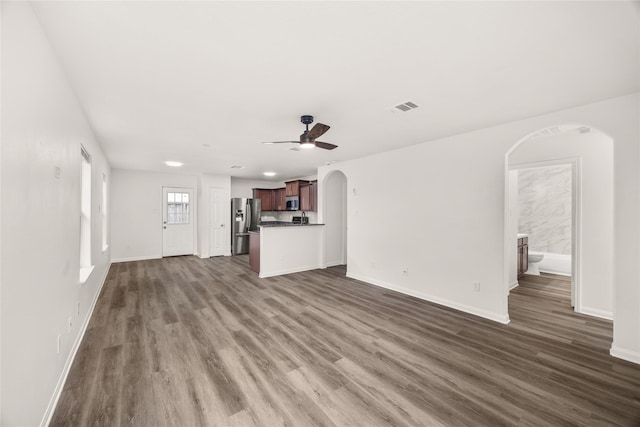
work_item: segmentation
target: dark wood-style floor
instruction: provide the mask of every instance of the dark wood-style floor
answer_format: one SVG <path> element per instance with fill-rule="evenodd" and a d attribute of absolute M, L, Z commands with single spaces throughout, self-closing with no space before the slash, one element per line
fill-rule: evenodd
<path fill-rule="evenodd" d="M 569 307 L 569 281 L 558 276 L 538 277 L 525 276 L 510 297 L 511 324 L 503 325 L 346 278 L 343 266 L 261 280 L 249 270 L 246 256 L 205 259 L 186 257 L 113 264 L 53 417 L 52 426 L 277 426 L 344 425 L 363 426 L 409 426 L 420 425 L 481 426 L 640 425 L 640 367 L 608 355 L 612 332 L 611 322 L 576 314 Z"/>

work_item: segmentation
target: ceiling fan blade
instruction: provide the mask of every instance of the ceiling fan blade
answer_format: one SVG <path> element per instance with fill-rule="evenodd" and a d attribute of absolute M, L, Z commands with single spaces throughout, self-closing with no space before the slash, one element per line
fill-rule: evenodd
<path fill-rule="evenodd" d="M 332 144 L 318 141 L 316 141 L 314 142 L 316 147 L 325 149 L 330 150 L 337 148 L 337 145 Z"/>
<path fill-rule="evenodd" d="M 307 135 L 309 139 L 315 139 L 319 137 L 329 130 L 330 126 L 320 123 L 316 123 L 312 128 Z"/>
<path fill-rule="evenodd" d="M 278 144 L 289 143 L 293 143 L 300 144 L 300 141 L 273 141 L 269 142 L 262 142 L 262 144 Z"/>

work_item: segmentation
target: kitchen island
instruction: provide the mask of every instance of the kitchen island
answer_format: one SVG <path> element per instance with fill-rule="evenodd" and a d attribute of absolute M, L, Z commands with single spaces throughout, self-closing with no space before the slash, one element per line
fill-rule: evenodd
<path fill-rule="evenodd" d="M 262 278 L 315 269 L 323 267 L 324 233 L 324 224 L 296 224 L 285 222 L 272 222 L 259 225 L 259 231 L 250 232 L 250 245 L 249 262 L 252 269 Z"/>

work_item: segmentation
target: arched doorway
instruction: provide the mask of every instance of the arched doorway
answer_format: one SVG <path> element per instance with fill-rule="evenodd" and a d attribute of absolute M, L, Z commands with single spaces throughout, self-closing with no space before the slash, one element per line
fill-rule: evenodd
<path fill-rule="evenodd" d="M 347 261 L 347 177 L 340 171 L 336 170 L 331 172 L 325 177 L 323 185 L 323 198 L 324 202 L 323 219 L 325 226 L 326 235 L 325 240 L 326 245 L 325 258 L 327 267 L 339 265 L 346 265 Z"/>
<path fill-rule="evenodd" d="M 522 232 L 514 222 L 514 198 L 519 193 L 514 187 L 514 171 L 567 166 L 571 169 L 571 203 L 570 246 L 571 304 L 576 312 L 613 320 L 613 141 L 611 137 L 596 129 L 584 125 L 569 124 L 548 127 L 528 135 L 514 144 L 505 156 L 505 302 L 508 311 L 508 292 L 513 285 L 514 269 L 518 267 L 514 264 L 517 237 L 514 233 Z M 534 233 L 534 239 L 544 233 L 541 229 L 529 227 L 528 233 Z M 555 254 L 551 253 L 544 256 L 554 259 Z M 553 223 L 548 217 L 542 222 Z M 558 239 L 557 235 L 552 234 L 553 239 Z M 540 197 L 550 199 L 550 195 Z"/>

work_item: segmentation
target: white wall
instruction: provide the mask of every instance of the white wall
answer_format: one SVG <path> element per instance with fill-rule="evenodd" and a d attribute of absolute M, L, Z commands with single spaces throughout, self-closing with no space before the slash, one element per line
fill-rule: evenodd
<path fill-rule="evenodd" d="M 195 175 L 185 175 L 174 173 L 163 173 L 113 169 L 112 174 L 111 191 L 112 197 L 111 202 L 112 212 L 111 229 L 112 251 L 112 260 L 116 262 L 134 260 L 158 258 L 162 258 L 162 186 L 192 188 L 197 195 L 199 178 Z M 194 212 L 194 252 L 196 252 L 199 244 L 197 233 L 199 206 L 199 200 L 196 196 Z"/>
<path fill-rule="evenodd" d="M 2 150 L 2 206 L 12 208 L 2 210 L 1 243 L 2 284 L 1 317 L 2 363 L 1 368 L 2 426 L 33 426 L 45 421 L 54 403 L 52 399 L 60 389 L 109 266 L 110 252 L 102 250 L 102 224 L 98 208 L 101 201 L 102 174 L 110 175 L 110 168 L 29 4 L 21 2 L 2 2 L 2 124 L 1 128 Z M 79 285 L 80 144 L 92 155 L 92 262 L 95 267 L 85 284 Z M 60 178 L 54 178 L 54 167 L 60 167 Z M 61 350 L 57 352 L 57 336 L 61 334 Z M 69 317 L 73 322 L 70 332 L 67 324 Z"/>
<path fill-rule="evenodd" d="M 253 188 L 260 188 L 273 189 L 285 187 L 285 183 L 281 181 L 266 181 L 245 179 L 232 177 L 231 180 L 231 198 L 253 198 Z"/>
<path fill-rule="evenodd" d="M 373 283 L 389 287 L 502 322 L 508 322 L 507 296 L 508 280 L 504 267 L 508 261 L 504 245 L 513 245 L 505 240 L 505 192 L 506 154 L 516 143 L 537 130 L 564 123 L 580 123 L 602 130 L 614 139 L 615 227 L 615 261 L 614 338 L 612 354 L 640 363 L 640 267 L 637 261 L 640 257 L 640 143 L 638 119 L 640 112 L 640 94 L 621 97 L 437 140 L 381 154 L 321 167 L 318 174 L 320 183 L 331 170 L 342 170 L 348 178 L 348 275 Z M 473 292 L 473 281 L 481 281 L 481 292 Z M 401 276 L 402 267 L 409 267 L 409 277 Z M 398 206 L 406 207 L 409 213 L 403 217 Z M 323 202 L 320 201 L 320 221 L 323 221 Z"/>
<path fill-rule="evenodd" d="M 2 135 L 0 135 L 0 237 L 2 234 L 2 189 L 2 165 Z M 2 340 L 0 335 L 0 425 L 2 425 L 3 416 L 2 407 L 2 388 L 1 384 L 3 384 L 2 377 Z M 2 306 L 2 261 L 1 263 L 2 255 L 2 245 L 0 239 L 0 309 Z M 0 23 L 1 23 L 3 14 L 2 12 L 4 8 L 0 6 Z M 0 333 L 2 330 L 2 317 L 0 312 Z M 0 46 L 2 46 L 2 31 L 0 31 Z M 2 116 L 2 104 L 0 101 L 0 119 Z M 2 58 L 0 54 L 0 69 L 1 71 Z M 0 87 L 1 89 L 1 82 Z"/>
<path fill-rule="evenodd" d="M 509 160 L 511 167 L 520 168 L 528 164 L 579 157 L 580 161 L 581 225 L 581 234 L 579 251 L 581 268 L 579 272 L 580 290 L 576 308 L 580 312 L 612 319 L 613 305 L 613 176 L 613 140 L 596 130 L 586 134 L 574 133 L 536 138 L 522 143 L 511 155 Z M 535 245 L 535 237 L 532 233 L 530 239 Z"/>

